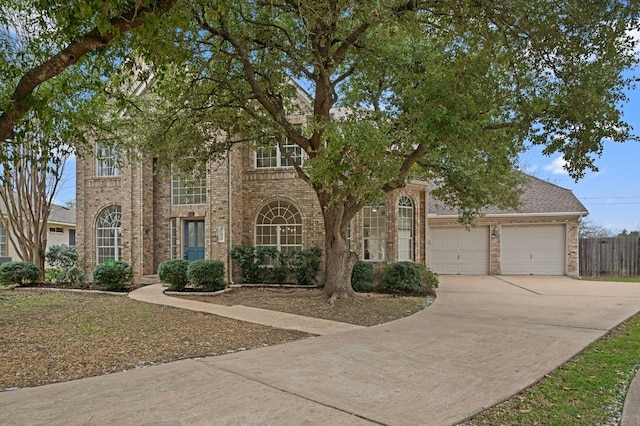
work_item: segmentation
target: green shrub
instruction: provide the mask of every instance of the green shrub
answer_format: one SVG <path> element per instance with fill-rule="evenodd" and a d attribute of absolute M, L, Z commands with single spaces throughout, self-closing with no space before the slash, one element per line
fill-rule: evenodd
<path fill-rule="evenodd" d="M 242 279 L 244 283 L 258 283 L 263 281 L 264 275 L 263 269 L 265 256 L 266 256 L 265 249 L 254 249 L 253 247 L 241 246 L 236 246 L 231 250 L 230 254 L 236 265 L 242 269 Z"/>
<path fill-rule="evenodd" d="M 381 288 L 385 291 L 394 293 L 430 295 L 435 295 L 435 289 L 438 285 L 438 279 L 436 274 L 429 270 L 422 264 L 411 262 L 397 262 L 387 266 L 384 270 L 381 281 Z"/>
<path fill-rule="evenodd" d="M 45 256 L 46 262 L 53 267 L 58 268 L 67 268 L 78 265 L 78 254 L 76 246 L 70 246 L 63 244 L 50 247 Z"/>
<path fill-rule="evenodd" d="M 45 270 L 45 280 L 53 284 L 69 284 L 73 286 L 81 287 L 85 286 L 84 270 L 78 266 L 79 260 L 76 246 L 70 246 L 63 244 L 50 247 L 45 256 L 46 262 L 52 267 Z"/>
<path fill-rule="evenodd" d="M 183 259 L 172 259 L 162 262 L 158 267 L 158 276 L 161 282 L 169 285 L 168 289 L 172 291 L 180 291 L 184 289 L 188 283 L 187 270 L 190 261 Z"/>
<path fill-rule="evenodd" d="M 31 262 L 19 261 L 11 261 L 0 264 L 0 282 L 6 285 L 19 285 L 31 283 L 37 281 L 40 276 L 40 268 Z"/>
<path fill-rule="evenodd" d="M 312 285 L 317 282 L 317 275 L 321 267 L 321 263 L 322 249 L 318 247 L 313 247 L 296 252 L 293 256 L 293 264 L 295 271 L 296 282 L 300 285 Z"/>
<path fill-rule="evenodd" d="M 124 291 L 129 283 L 130 284 L 133 276 L 131 267 L 127 263 L 110 259 L 101 264 L 96 266 L 93 272 L 94 283 L 102 289 L 106 291 Z"/>
<path fill-rule="evenodd" d="M 67 284 L 81 288 L 86 287 L 84 271 L 79 267 L 75 265 L 67 267 L 47 268 L 45 271 L 45 281 L 54 285 Z"/>
<path fill-rule="evenodd" d="M 351 277 L 351 284 L 353 289 L 357 292 L 371 292 L 375 287 L 374 283 L 375 281 L 375 273 L 373 263 L 357 260 L 354 266 Z"/>
<path fill-rule="evenodd" d="M 271 267 L 262 266 L 262 280 L 274 283 L 282 283 L 286 282 L 288 275 L 292 272 L 291 263 L 293 260 L 293 256 L 288 253 L 281 252 L 275 248 L 267 248 L 262 250 L 264 250 L 266 254 L 265 259 L 269 257 L 272 261 Z M 257 249 L 261 250 L 261 248 Z"/>
<path fill-rule="evenodd" d="M 197 260 L 189 263 L 187 270 L 187 275 L 189 282 L 195 286 L 203 289 L 207 291 L 215 291 L 224 289 L 226 285 L 224 281 L 224 264 L 222 261 L 214 260 Z"/>
<path fill-rule="evenodd" d="M 311 285 L 317 281 L 316 277 L 321 267 L 322 250 L 318 247 L 314 247 L 296 252 L 284 253 L 272 247 L 261 247 L 255 248 L 243 246 L 235 246 L 230 253 L 235 262 L 242 270 L 242 282 L 247 283 L 280 283 L 291 282 L 292 274 L 295 278 L 295 282 L 301 285 Z"/>

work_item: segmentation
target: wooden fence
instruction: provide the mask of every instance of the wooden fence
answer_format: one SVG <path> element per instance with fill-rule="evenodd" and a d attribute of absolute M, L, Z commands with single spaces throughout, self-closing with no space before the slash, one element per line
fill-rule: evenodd
<path fill-rule="evenodd" d="M 580 275 L 584 277 L 597 276 L 618 276 L 623 277 L 640 276 L 640 238 L 634 237 L 617 237 L 613 238 L 581 238 L 579 244 L 579 255 Z"/>

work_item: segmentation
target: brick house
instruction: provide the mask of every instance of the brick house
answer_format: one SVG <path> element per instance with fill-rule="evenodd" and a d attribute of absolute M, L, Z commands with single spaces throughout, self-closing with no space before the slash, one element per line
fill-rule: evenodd
<path fill-rule="evenodd" d="M 94 146 L 96 157 L 78 158 L 76 167 L 77 239 L 80 254 L 90 268 L 111 258 L 131 263 L 135 276 L 154 274 L 162 261 L 175 258 L 198 259 L 216 259 L 224 261 L 229 281 L 236 281 L 239 274 L 230 260 L 229 252 L 235 245 L 276 247 L 284 252 L 317 246 L 324 248 L 324 225 L 319 203 L 314 192 L 296 173 L 290 161 L 276 145 L 253 149 L 249 143 L 237 143 L 224 159 L 211 164 L 199 174 L 188 175 L 148 158 L 140 163 L 121 165 L 119 153 L 105 146 Z M 375 205 L 365 206 L 350 224 L 349 245 L 361 260 L 378 263 L 408 260 L 423 263 L 439 274 L 529 274 L 578 275 L 578 221 L 588 212 L 570 191 L 529 176 L 529 183 L 524 193 L 521 211 L 513 212 L 487 209 L 471 230 L 459 225 L 456 213 L 430 198 L 428 181 L 413 180 Z M 295 101 L 301 111 L 312 111 L 312 106 L 308 95 L 299 87 Z M 304 156 L 300 146 L 284 144 L 283 148 L 295 162 L 303 164 Z M 143 97 L 149 83 L 137 82 L 134 93 Z M 304 125 L 306 115 L 290 116 L 293 125 Z M 345 109 L 334 109 L 336 119 L 346 114 Z M 171 173 L 157 173 L 170 168 Z"/>
<path fill-rule="evenodd" d="M 254 150 L 248 145 L 235 145 L 225 159 L 210 165 L 201 176 L 186 176 L 175 170 L 168 174 L 154 173 L 158 165 L 152 159 L 119 167 L 118 154 L 109 148 L 96 147 L 99 159 L 88 157 L 77 161 L 77 237 L 79 250 L 90 268 L 111 258 L 127 261 L 137 276 L 156 273 L 159 262 L 173 258 L 224 260 L 229 281 L 236 280 L 240 272 L 229 266 L 229 250 L 236 245 L 273 246 L 285 251 L 324 245 L 324 229 L 318 201 L 312 189 L 300 179 L 276 146 Z M 588 211 L 570 191 L 530 176 L 519 212 L 488 209 L 469 231 L 459 224 L 455 212 L 430 198 L 427 183 L 416 179 L 377 204 L 364 207 L 350 225 L 350 246 L 362 260 L 379 263 L 406 260 L 424 263 L 439 274 L 532 274 L 577 276 L 578 270 L 578 222 Z M 296 145 L 284 146 L 297 161 L 303 162 L 302 152 Z"/>

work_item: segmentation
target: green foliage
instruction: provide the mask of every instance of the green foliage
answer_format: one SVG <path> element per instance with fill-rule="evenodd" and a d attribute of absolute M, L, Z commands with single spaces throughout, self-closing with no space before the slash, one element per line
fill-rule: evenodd
<path fill-rule="evenodd" d="M 55 284 L 69 284 L 73 286 L 81 287 L 85 287 L 85 277 L 84 272 L 78 264 L 78 253 L 76 247 L 63 244 L 50 247 L 45 256 L 46 262 L 52 266 L 45 269 L 45 281 Z"/>
<path fill-rule="evenodd" d="M 52 284 L 57 285 L 63 284 L 81 288 L 86 286 L 85 276 L 84 271 L 79 267 L 75 265 L 69 267 L 47 268 L 45 271 L 45 281 Z"/>
<path fill-rule="evenodd" d="M 69 246 L 65 244 L 55 245 L 50 247 L 45 256 L 47 263 L 53 267 L 60 268 L 66 268 L 78 265 L 78 254 L 76 246 Z"/>
<path fill-rule="evenodd" d="M 109 259 L 102 264 L 96 266 L 93 271 L 93 275 L 94 283 L 106 291 L 124 291 L 132 281 L 133 276 L 131 267 L 125 262 Z"/>
<path fill-rule="evenodd" d="M 224 264 L 222 261 L 214 260 L 203 260 L 205 259 L 189 262 L 187 270 L 187 275 L 189 282 L 195 286 L 203 289 L 207 291 L 216 291 L 224 289 L 227 285 L 224 281 Z"/>
<path fill-rule="evenodd" d="M 35 282 L 40 277 L 40 269 L 34 264 L 30 262 L 18 261 L 11 261 L 0 264 L 0 282 L 6 285 L 21 285 Z"/>
<path fill-rule="evenodd" d="M 319 247 L 311 247 L 294 253 L 293 254 L 293 266 L 295 270 L 295 278 L 298 285 L 314 285 L 317 281 L 317 276 L 320 270 L 321 266 L 322 249 Z"/>
<path fill-rule="evenodd" d="M 397 262 L 386 266 L 382 274 L 381 283 L 381 289 L 393 293 L 435 295 L 435 290 L 438 286 L 438 280 L 437 275 L 428 269 L 423 264 L 411 262 Z"/>
<path fill-rule="evenodd" d="M 353 289 L 357 292 L 369 292 L 374 289 L 375 275 L 374 267 L 372 263 L 359 260 L 357 260 L 354 266 L 351 277 L 351 284 Z"/>
<path fill-rule="evenodd" d="M 266 281 L 273 283 L 282 283 L 286 282 L 287 278 L 291 271 L 291 263 L 293 260 L 292 256 L 288 253 L 281 252 L 275 248 L 264 249 L 266 254 L 264 259 L 271 259 L 271 266 L 267 268 L 264 265 L 261 269 L 262 274 L 266 279 Z M 258 248 L 257 251 L 263 250 L 262 248 Z"/>
<path fill-rule="evenodd" d="M 172 291 L 180 291 L 184 289 L 188 283 L 187 270 L 189 265 L 189 261 L 182 259 L 171 259 L 160 263 L 158 267 L 158 276 L 161 282 L 169 285 L 168 289 Z"/>
<path fill-rule="evenodd" d="M 258 283 L 263 281 L 263 267 L 266 254 L 264 249 L 257 249 L 250 247 L 239 245 L 232 249 L 230 253 L 232 258 L 235 262 L 242 270 L 242 278 L 244 283 Z"/>
<path fill-rule="evenodd" d="M 287 283 L 294 279 L 298 285 L 311 285 L 317 282 L 317 276 L 321 266 L 322 248 L 316 247 L 288 253 L 284 253 L 274 248 L 236 246 L 231 251 L 231 256 L 243 272 L 243 283 Z"/>

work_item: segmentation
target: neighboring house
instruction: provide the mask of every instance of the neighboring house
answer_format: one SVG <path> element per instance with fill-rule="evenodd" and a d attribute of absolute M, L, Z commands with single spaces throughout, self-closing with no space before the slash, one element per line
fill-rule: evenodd
<path fill-rule="evenodd" d="M 296 173 L 276 146 L 253 150 L 247 145 L 236 145 L 225 160 L 212 165 L 202 177 L 186 176 L 173 169 L 170 177 L 157 174 L 155 160 L 148 159 L 140 164 L 119 166 L 118 153 L 103 147 L 96 147 L 99 159 L 79 158 L 77 164 L 78 248 L 90 267 L 110 259 L 122 260 L 131 264 L 135 275 L 155 274 L 160 262 L 171 258 L 202 259 L 218 259 L 224 261 L 231 280 L 238 277 L 239 271 L 229 268 L 229 250 L 236 245 L 276 247 L 285 251 L 324 245 L 324 229 L 318 201 L 313 191 Z M 427 182 L 416 180 L 389 195 L 378 204 L 364 207 L 350 225 L 350 247 L 362 260 L 377 263 L 405 260 L 425 263 L 436 272 L 444 274 L 521 274 L 578 275 L 578 220 L 588 212 L 571 192 L 530 176 L 520 212 L 512 212 L 490 209 L 468 230 L 458 224 L 456 213 L 429 198 Z M 299 146 L 285 146 L 297 161 L 304 162 Z"/>
<path fill-rule="evenodd" d="M 61 244 L 76 245 L 76 209 L 53 204 L 47 225 L 48 229 L 47 240 L 47 249 L 52 246 Z M 0 256 L 8 260 L 19 260 L 18 252 L 11 243 L 8 234 L 9 230 L 5 228 L 2 222 L 0 222 Z M 3 211 L 5 206 L 2 206 Z"/>

